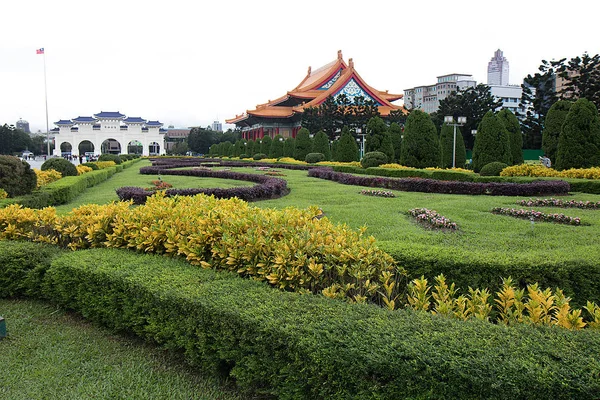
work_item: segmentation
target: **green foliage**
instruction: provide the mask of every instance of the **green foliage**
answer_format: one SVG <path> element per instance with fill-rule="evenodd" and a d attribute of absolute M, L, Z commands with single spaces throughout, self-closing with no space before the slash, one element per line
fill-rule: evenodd
<path fill-rule="evenodd" d="M 440 168 L 453 168 L 453 156 L 455 153 L 455 167 L 463 168 L 466 162 L 466 151 L 463 139 L 463 136 L 458 127 L 456 127 L 456 147 L 454 150 L 454 127 L 443 123 L 440 134 L 440 151 L 441 159 Z"/>
<path fill-rule="evenodd" d="M 294 157 L 296 160 L 303 161 L 305 160 L 307 155 L 313 151 L 313 142 L 310 136 L 308 129 L 302 127 L 297 134 L 295 142 Z"/>
<path fill-rule="evenodd" d="M 402 136 L 403 132 L 401 127 L 398 123 L 394 122 L 389 126 L 389 132 L 392 144 L 394 151 L 394 158 L 389 162 L 398 162 L 400 157 L 401 152 L 402 140 Z"/>
<path fill-rule="evenodd" d="M 525 115 L 518 115 L 522 122 L 522 127 L 524 142 L 523 147 L 526 149 L 540 149 L 542 141 L 542 133 L 546 116 L 550 108 L 557 100 L 555 89 L 556 76 L 551 63 L 544 60 L 539 67 L 539 72 L 532 75 L 527 75 L 522 86 L 522 93 L 521 104 L 526 111 Z"/>
<path fill-rule="evenodd" d="M 122 163 L 122 161 L 119 155 L 111 154 L 102 154 L 98 159 L 98 161 L 112 161 L 116 163 L 118 165 Z"/>
<path fill-rule="evenodd" d="M 559 139 L 563 124 L 570 109 L 572 104 L 572 102 L 564 100 L 559 100 L 551 106 L 546 116 L 542 140 L 542 148 L 547 157 L 551 159 L 551 164 L 555 166 Z"/>
<path fill-rule="evenodd" d="M 523 325 L 511 328 L 476 320 L 460 321 L 408 310 L 390 312 L 384 309 L 329 300 L 321 296 L 311 296 L 275 291 L 258 282 L 187 265 L 180 261 L 113 250 L 97 249 L 66 253 L 54 259 L 43 279 L 43 294 L 62 307 L 76 310 L 87 318 L 116 330 L 132 332 L 146 339 L 183 352 L 192 365 L 205 371 L 220 372 L 223 378 L 234 377 L 239 388 L 250 393 L 283 398 L 332 398 L 357 399 L 428 398 L 433 393 L 441 398 L 455 399 L 472 398 L 514 398 L 594 398 L 597 393 L 597 376 L 588 372 L 600 369 L 600 336 L 593 331 L 572 333 L 568 331 Z M 438 307 L 444 302 L 443 289 L 440 284 L 436 289 Z M 544 368 L 531 368 L 532 359 Z"/>
<path fill-rule="evenodd" d="M 187 142 L 185 141 L 180 141 L 175 144 L 168 152 L 169 154 L 178 155 L 186 155 L 186 153 L 190 150 Z M 123 161 L 127 161 L 131 155 L 132 154 L 121 154 L 120 157 Z"/>
<path fill-rule="evenodd" d="M 246 142 L 245 149 L 244 153 L 250 156 L 250 158 L 253 154 L 257 153 L 255 150 L 256 143 L 252 140 L 247 140 Z"/>
<path fill-rule="evenodd" d="M 377 167 L 388 162 L 388 158 L 386 154 L 382 152 L 374 151 L 373 152 L 369 152 L 364 155 L 360 162 L 362 167 L 364 168 Z"/>
<path fill-rule="evenodd" d="M 269 158 L 278 158 L 283 157 L 284 147 L 284 138 L 280 135 L 276 135 L 273 140 L 268 154 Z"/>
<path fill-rule="evenodd" d="M 260 160 L 264 159 L 268 157 L 266 154 L 262 153 L 256 153 L 258 154 L 254 154 L 253 159 L 256 160 Z"/>
<path fill-rule="evenodd" d="M 324 156 L 324 160 L 330 161 L 332 159 L 330 147 L 329 138 L 324 131 L 318 131 L 314 138 L 314 142 L 313 153 L 322 153 Z"/>
<path fill-rule="evenodd" d="M 245 143 L 242 139 L 238 139 L 235 143 L 233 149 L 233 157 L 239 157 L 240 155 L 241 154 L 245 152 Z"/>
<path fill-rule="evenodd" d="M 519 122 L 516 116 L 508 109 L 502 109 L 497 116 L 503 124 L 508 132 L 511 151 L 511 157 L 512 165 L 518 165 L 524 162 L 522 150 L 523 140 Z"/>
<path fill-rule="evenodd" d="M 477 135 L 473 151 L 473 169 L 477 172 L 485 165 L 491 162 L 496 161 L 502 162 L 509 165 L 511 162 L 511 152 L 508 132 L 497 116 L 490 110 L 484 117 L 477 129 Z"/>
<path fill-rule="evenodd" d="M 271 137 L 267 135 L 260 139 L 259 138 L 260 149 L 260 153 L 266 154 L 268 156 L 270 152 L 272 143 L 273 141 Z"/>
<path fill-rule="evenodd" d="M 336 148 L 335 157 L 336 155 L 335 161 L 344 162 L 359 161 L 359 150 L 356 142 L 354 138 L 347 127 L 342 130 L 342 134 L 338 142 Z"/>
<path fill-rule="evenodd" d="M 434 167 L 438 165 L 440 161 L 440 153 L 439 142 L 436 128 L 429 115 L 419 110 L 415 110 L 408 116 L 405 128 L 400 159 L 400 164 L 417 168 Z"/>
<path fill-rule="evenodd" d="M 189 148 L 192 152 L 202 154 L 209 154 L 210 149 L 212 145 L 217 141 L 216 132 L 196 127 L 192 128 L 188 136 L 187 140 Z"/>
<path fill-rule="evenodd" d="M 0 154 L 5 154 L 7 155 L 19 153 L 28 149 L 33 149 L 33 144 L 32 140 L 28 134 L 21 130 L 5 124 L 5 125 L 0 126 Z"/>
<path fill-rule="evenodd" d="M 286 139 L 284 143 L 283 156 L 292 158 L 294 157 L 295 147 L 295 139 L 291 137 L 290 137 Z"/>
<path fill-rule="evenodd" d="M 233 155 L 233 143 L 227 140 L 228 141 L 221 142 L 220 145 L 219 151 L 221 156 L 224 156 L 229 157 Z"/>
<path fill-rule="evenodd" d="M 560 94 L 562 100 L 563 99 L 575 100 L 581 98 L 585 98 L 595 104 L 596 108 L 600 108 L 600 55 L 598 54 L 591 56 L 586 52 L 581 56 L 571 58 L 568 62 L 564 59 L 557 61 L 551 62 L 558 76 L 565 80 L 565 83 Z"/>
<path fill-rule="evenodd" d="M 482 176 L 500 176 L 500 172 L 504 169 L 508 167 L 508 165 L 504 163 L 495 161 L 487 164 L 482 167 L 479 173 Z"/>
<path fill-rule="evenodd" d="M 586 168 L 600 166 L 600 123 L 596 106 L 587 99 L 583 98 L 576 101 L 571 107 L 565 119 L 559 139 L 555 168 L 558 170 L 563 170 L 571 168 Z"/>
<path fill-rule="evenodd" d="M 63 177 L 70 176 L 77 176 L 78 174 L 77 170 L 74 164 L 67 160 L 63 158 L 50 158 L 42 164 L 40 170 L 45 171 L 51 169 L 55 170 L 61 173 Z M 109 161 L 107 160 L 98 160 L 101 161 Z"/>
<path fill-rule="evenodd" d="M 377 116 L 370 119 L 367 124 L 367 131 L 368 135 L 366 141 L 366 152 L 381 152 L 385 154 L 390 161 L 394 159 L 394 148 L 391 137 L 388 131 L 388 127 L 381 118 Z"/>
<path fill-rule="evenodd" d="M 325 156 L 321 153 L 310 153 L 308 154 L 307 155 L 305 161 L 310 164 L 314 164 L 323 161 L 325 161 Z"/>
<path fill-rule="evenodd" d="M 0 155 L 0 187 L 11 197 L 18 196 L 30 193 L 36 188 L 37 181 L 37 177 L 35 173 L 30 167 L 28 163 L 12 156 Z"/>

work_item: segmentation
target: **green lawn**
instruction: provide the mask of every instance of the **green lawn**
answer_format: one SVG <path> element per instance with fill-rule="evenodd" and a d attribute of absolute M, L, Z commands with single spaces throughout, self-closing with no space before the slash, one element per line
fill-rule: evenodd
<path fill-rule="evenodd" d="M 38 301 L 22 300 L 0 300 L 0 314 L 6 319 L 9 336 L 0 341 L 0 398 L 8 400 L 51 399 L 225 399 L 242 399 L 243 397 L 219 384 L 214 379 L 200 375 L 197 370 L 189 367 L 176 355 L 147 344 L 138 339 L 114 334 L 103 328 L 97 327 L 77 316 Z"/>

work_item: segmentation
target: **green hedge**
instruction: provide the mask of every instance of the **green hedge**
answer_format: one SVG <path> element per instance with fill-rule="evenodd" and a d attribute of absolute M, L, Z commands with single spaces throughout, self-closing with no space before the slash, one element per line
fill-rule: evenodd
<path fill-rule="evenodd" d="M 53 260 L 43 280 L 43 293 L 60 305 L 77 310 L 87 317 L 116 329 L 131 332 L 174 349 L 181 349 L 193 365 L 234 378 L 240 389 L 260 395 L 270 395 L 285 399 L 392 399 L 415 398 L 475 399 L 484 398 L 512 399 L 516 398 L 595 399 L 600 391 L 600 333 L 591 330 L 574 332 L 562 329 L 522 326 L 508 328 L 479 321 L 464 322 L 407 310 L 393 312 L 370 305 L 353 305 L 317 296 L 280 292 L 258 282 L 191 266 L 181 261 L 117 250 L 95 249 L 62 254 Z"/>

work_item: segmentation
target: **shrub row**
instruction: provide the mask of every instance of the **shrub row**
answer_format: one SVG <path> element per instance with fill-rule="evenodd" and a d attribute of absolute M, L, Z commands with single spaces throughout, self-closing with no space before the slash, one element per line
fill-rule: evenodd
<path fill-rule="evenodd" d="M 238 187 L 226 189 L 218 188 L 167 189 L 166 196 L 194 196 L 200 194 L 212 195 L 214 197 L 223 199 L 236 197 L 246 201 L 253 201 L 276 198 L 286 195 L 289 191 L 287 187 L 287 181 L 283 179 L 268 176 L 253 174 L 249 174 L 227 171 L 215 171 L 202 169 L 182 170 L 173 170 L 164 168 L 164 166 L 153 166 L 140 168 L 140 174 L 147 174 L 151 175 L 155 174 L 217 178 L 248 181 L 258 183 L 257 185 L 250 187 Z M 144 204 L 148 198 L 155 193 L 138 187 L 123 187 L 116 190 L 117 194 L 121 200 L 133 200 L 135 204 Z"/>
<path fill-rule="evenodd" d="M 204 158 L 205 159 L 197 158 L 182 159 L 180 158 L 161 158 L 159 159 L 151 159 L 153 166 L 167 168 L 179 168 L 195 166 L 206 166 L 211 167 L 218 166 L 241 167 L 248 167 L 265 166 L 275 168 L 280 168 L 294 170 L 307 170 L 317 167 L 304 164 L 290 164 L 282 162 L 261 162 L 241 161 Z"/>
<path fill-rule="evenodd" d="M 404 168 L 400 169 L 384 168 L 373 168 L 363 169 L 359 167 L 345 166 L 333 166 L 334 171 L 340 172 L 400 178 L 415 177 L 442 180 L 472 182 L 488 182 L 511 183 L 529 183 L 540 180 L 540 177 L 512 176 L 480 176 L 471 172 L 463 172 L 450 170 L 426 169 L 416 169 Z M 600 180 L 595 180 L 577 179 L 571 178 L 559 177 L 559 179 L 568 182 L 573 192 L 578 192 L 594 194 L 600 194 Z"/>
<path fill-rule="evenodd" d="M 487 183 L 464 182 L 458 181 L 443 181 L 430 179 L 410 178 L 393 179 L 380 177 L 358 176 L 346 173 L 337 172 L 330 169 L 320 169 L 310 169 L 308 176 L 330 180 L 349 185 L 376 187 L 413 192 L 479 195 L 510 196 L 528 196 L 542 194 L 567 194 L 569 190 L 569 184 L 563 181 L 536 181 L 525 184 L 491 182 Z"/>
<path fill-rule="evenodd" d="M 240 389 L 255 395 L 291 399 L 393 399 L 416 398 L 476 399 L 483 398 L 512 399 L 516 398 L 593 399 L 600 390 L 600 335 L 592 331 L 575 332 L 523 325 L 510 328 L 474 320 L 464 322 L 409 310 L 392 312 L 378 307 L 333 301 L 322 297 L 275 291 L 256 281 L 239 279 L 231 274 L 199 269 L 178 261 L 149 255 L 138 255 L 116 250 L 95 249 L 61 254 L 49 264 L 43 258 L 33 259 L 34 268 L 23 265 L 24 269 L 35 271 L 39 278 L 26 280 L 28 293 L 42 293 L 61 306 L 77 310 L 87 318 L 115 329 L 135 333 L 143 338 L 183 352 L 190 363 L 205 371 L 232 377 Z M 9 268 L 0 262 L 0 274 L 19 268 L 21 259 L 14 257 Z M 0 242 L 1 254 L 11 254 L 10 247 L 20 245 Z M 32 251 L 42 247 L 28 244 Z"/>

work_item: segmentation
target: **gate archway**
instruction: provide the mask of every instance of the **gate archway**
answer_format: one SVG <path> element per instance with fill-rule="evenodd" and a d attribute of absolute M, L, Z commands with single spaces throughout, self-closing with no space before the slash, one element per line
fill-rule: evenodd
<path fill-rule="evenodd" d="M 105 140 L 104 140 L 101 145 L 101 153 L 104 154 L 121 154 L 121 145 L 116 139 L 110 138 Z"/>

